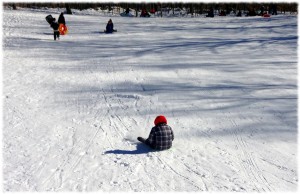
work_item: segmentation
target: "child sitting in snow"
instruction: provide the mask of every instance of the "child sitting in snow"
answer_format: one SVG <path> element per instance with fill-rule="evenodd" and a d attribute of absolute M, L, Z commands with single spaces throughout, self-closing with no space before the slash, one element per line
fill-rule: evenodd
<path fill-rule="evenodd" d="M 172 129 L 168 124 L 167 126 L 167 119 L 162 115 L 158 116 L 157 116 L 154 122 L 155 126 L 152 129 L 147 139 L 141 138 L 143 137 L 138 137 L 137 139 L 142 142 L 154 149 L 159 150 L 164 150 L 168 149 L 172 147 L 172 142 L 174 139 L 174 135 Z"/>
<path fill-rule="evenodd" d="M 105 33 L 106 32 L 107 33 L 111 33 L 115 31 L 114 28 L 114 26 L 112 20 L 110 19 L 107 24 L 106 27 Z"/>

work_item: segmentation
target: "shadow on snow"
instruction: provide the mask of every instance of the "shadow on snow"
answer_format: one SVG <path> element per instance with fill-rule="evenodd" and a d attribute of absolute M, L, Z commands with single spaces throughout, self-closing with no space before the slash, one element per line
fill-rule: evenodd
<path fill-rule="evenodd" d="M 156 152 L 156 151 L 141 143 L 137 143 L 136 146 L 136 150 L 119 150 L 121 149 L 109 150 L 104 153 L 107 154 L 121 154 L 126 155 L 130 154 L 133 155 L 142 154 L 146 154 L 152 152 Z"/>

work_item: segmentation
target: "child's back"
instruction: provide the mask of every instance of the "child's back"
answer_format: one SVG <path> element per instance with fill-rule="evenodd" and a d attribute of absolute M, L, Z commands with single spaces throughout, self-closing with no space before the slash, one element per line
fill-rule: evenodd
<path fill-rule="evenodd" d="M 150 144 L 155 148 L 153 149 L 162 150 L 168 149 L 172 147 L 172 142 L 174 138 L 173 132 L 171 127 L 165 123 L 161 123 L 152 128 L 150 135 L 148 139 Z"/>
<path fill-rule="evenodd" d="M 167 126 L 167 121 L 165 117 L 161 115 L 159 116 L 157 116 L 154 122 L 155 126 L 152 128 L 148 138 L 146 139 L 139 137 L 137 139 L 142 142 L 146 144 L 154 149 L 159 150 L 164 150 L 168 149 L 172 147 L 172 141 L 174 140 L 174 136 L 172 128 L 168 125 Z"/>

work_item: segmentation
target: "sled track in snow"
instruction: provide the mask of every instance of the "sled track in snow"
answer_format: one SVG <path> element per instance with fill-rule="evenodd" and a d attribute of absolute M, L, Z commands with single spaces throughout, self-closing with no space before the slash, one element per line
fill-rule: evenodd
<path fill-rule="evenodd" d="M 60 184 L 53 187 L 51 188 L 57 191 L 61 188 L 63 183 L 71 176 L 74 171 L 75 168 L 79 165 L 82 160 L 86 155 L 95 138 L 96 138 L 101 128 L 102 127 L 98 127 L 96 131 L 92 137 L 90 138 L 88 142 L 85 146 L 84 151 L 82 151 L 79 154 L 80 150 L 76 152 L 74 157 L 72 159 L 70 156 L 74 149 L 75 151 L 76 145 L 72 146 L 71 150 L 67 153 L 67 159 L 65 159 L 63 163 L 61 163 L 51 175 L 42 182 L 42 186 L 49 182 L 59 183 Z M 68 165 L 70 167 L 65 167 Z M 77 159 L 74 158 L 77 157 Z"/>
<path fill-rule="evenodd" d="M 231 112 L 224 112 L 223 114 L 227 121 L 230 121 L 233 130 L 231 134 L 233 138 L 240 153 L 237 157 L 240 162 L 239 163 L 247 176 L 247 179 L 251 181 L 251 182 L 254 186 L 256 191 L 264 191 L 268 192 L 272 191 L 272 188 L 266 177 L 264 175 L 262 170 L 261 170 L 256 162 L 255 158 L 253 156 L 248 150 L 250 150 L 244 138 L 241 134 L 242 130 L 239 130 L 239 125 L 231 118 L 230 117 Z M 211 138 L 211 135 L 205 131 L 201 131 L 201 135 L 202 134 L 208 138 Z M 215 96 L 214 91 L 210 90 L 209 91 L 208 90 L 209 96 Z M 228 151 L 222 149 L 217 146 L 218 147 L 214 147 L 220 150 L 225 153 L 228 153 Z M 211 99 L 211 103 L 213 104 L 218 103 L 216 99 Z M 242 115 L 240 115 L 241 119 L 247 119 Z M 241 189 L 243 189 L 244 190 L 245 189 L 241 187 Z M 196 172 L 194 171 L 194 173 L 198 173 Z M 261 122 L 260 119 L 259 122 Z M 258 184 L 261 183 L 263 184 Z"/>
<path fill-rule="evenodd" d="M 251 153 L 248 152 L 249 149 L 247 144 L 243 137 L 238 133 L 237 129 L 235 129 L 232 134 L 235 138 L 236 145 L 240 148 L 242 152 L 239 156 L 243 169 L 248 176 L 249 180 L 251 180 L 258 191 L 262 190 L 268 192 L 272 191 L 272 189 L 269 183 L 263 174 L 262 170 L 259 168 L 256 162 Z M 230 119 L 231 123 L 233 124 L 234 128 L 238 128 L 238 126 L 234 120 Z M 263 183 L 264 187 L 260 188 L 257 187 L 257 183 Z"/>
<path fill-rule="evenodd" d="M 206 184 L 200 174 L 192 169 L 192 168 L 188 166 L 182 162 L 176 162 L 176 167 L 180 166 L 179 170 L 180 169 L 184 169 L 182 170 L 184 171 L 180 172 L 177 170 L 176 170 L 163 159 L 162 159 L 158 156 L 155 153 L 154 155 L 160 162 L 168 167 L 170 171 L 177 175 L 177 176 L 181 177 L 189 182 L 196 188 L 197 188 L 197 191 L 208 191 L 207 185 Z M 190 172 L 190 174 L 185 174 L 188 172 Z M 200 179 L 200 183 L 199 181 Z"/>

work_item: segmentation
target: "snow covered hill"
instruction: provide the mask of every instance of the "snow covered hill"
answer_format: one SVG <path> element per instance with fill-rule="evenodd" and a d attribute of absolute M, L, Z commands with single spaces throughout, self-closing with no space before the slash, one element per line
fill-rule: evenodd
<path fill-rule="evenodd" d="M 296 191 L 298 182 L 297 157 L 297 16 L 280 15 L 269 18 L 254 17 L 178 18 L 137 18 L 111 17 L 118 32 L 113 34 L 102 33 L 110 17 L 98 15 L 65 15 L 69 33 L 54 42 L 52 31 L 45 19 L 49 13 L 58 19 L 58 12 L 23 10 L 14 11 L 4 9 L 3 14 L 3 184 L 4 191 L 208 191 L 273 191 Z M 161 114 L 165 115 L 175 134 L 174 146 L 168 151 L 155 152 L 135 141 L 137 136 L 147 137 L 156 116 Z"/>

